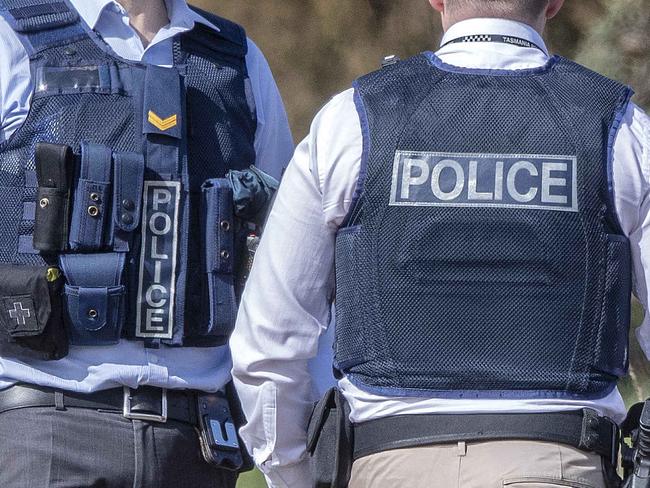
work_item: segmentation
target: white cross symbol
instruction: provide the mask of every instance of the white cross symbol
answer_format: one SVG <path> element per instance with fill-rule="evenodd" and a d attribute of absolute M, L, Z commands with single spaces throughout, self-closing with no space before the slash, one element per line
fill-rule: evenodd
<path fill-rule="evenodd" d="M 31 313 L 30 308 L 24 309 L 21 302 L 17 302 L 13 304 L 14 309 L 8 310 L 10 318 L 17 320 L 17 325 L 25 325 L 26 319 L 31 317 Z"/>

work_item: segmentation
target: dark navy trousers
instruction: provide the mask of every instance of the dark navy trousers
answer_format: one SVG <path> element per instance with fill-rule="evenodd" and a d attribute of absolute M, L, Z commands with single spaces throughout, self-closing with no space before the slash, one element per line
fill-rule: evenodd
<path fill-rule="evenodd" d="M 68 408 L 64 411 L 58 411 L 54 407 L 18 409 L 0 414 L 0 487 L 9 488 L 235 488 L 236 475 L 210 466 L 201 457 L 198 436 L 192 425 L 174 421 L 164 424 L 126 419 L 119 414 L 84 409 Z"/>

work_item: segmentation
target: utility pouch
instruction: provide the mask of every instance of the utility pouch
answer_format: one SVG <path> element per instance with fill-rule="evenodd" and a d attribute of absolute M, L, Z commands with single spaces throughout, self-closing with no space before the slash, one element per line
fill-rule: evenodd
<path fill-rule="evenodd" d="M 353 432 L 352 425 L 349 419 L 350 408 L 341 391 L 337 388 L 331 388 L 315 406 L 309 422 L 307 438 L 307 450 L 309 454 L 313 488 L 346 488 L 350 478 L 353 459 Z"/>
<path fill-rule="evenodd" d="M 199 393 L 197 397 L 199 422 L 198 428 L 202 454 L 205 460 L 210 464 L 226 470 L 241 472 L 250 471 L 253 467 L 253 463 L 238 436 L 237 429 L 243 423 L 239 417 L 241 413 L 238 401 L 234 395 L 234 390 L 230 384 L 225 390 L 215 393 Z"/>
<path fill-rule="evenodd" d="M 34 248 L 42 252 L 51 253 L 63 251 L 67 248 L 69 228 L 69 211 L 71 195 L 71 183 L 74 170 L 74 156 L 72 150 L 69 146 L 46 143 L 37 143 L 35 153 L 36 169 L 38 184 L 33 242 Z"/>
<path fill-rule="evenodd" d="M 111 226 L 112 230 L 111 234 L 113 250 L 117 252 L 128 252 L 132 234 L 139 227 L 142 210 L 141 206 L 143 198 L 144 172 L 145 167 L 144 158 L 141 154 L 133 153 L 117 153 L 113 155 L 114 162 L 113 181 L 113 194 L 112 211 L 113 217 Z"/>
<path fill-rule="evenodd" d="M 208 285 L 209 321 L 205 335 L 216 336 L 226 343 L 235 323 L 237 309 L 237 305 L 234 288 L 234 234 L 233 211 L 233 197 L 231 185 L 227 179 L 213 179 L 205 182 L 202 187 L 203 199 L 203 228 L 205 233 L 203 238 L 204 248 L 205 269 Z"/>
<path fill-rule="evenodd" d="M 0 264 L 0 331 L 0 354 L 28 358 L 51 360 L 61 359 L 68 354 L 68 343 L 62 313 L 61 293 L 63 280 L 57 268 L 42 266 L 37 267 Z"/>
<path fill-rule="evenodd" d="M 279 187 L 279 182 L 271 176 L 252 166 L 244 171 L 230 170 L 226 176 L 230 183 L 233 190 L 233 196 L 235 223 L 235 239 L 236 261 L 235 272 L 236 294 L 239 299 L 242 294 L 253 264 L 254 256 L 260 241 L 263 226 L 272 204 L 273 198 Z"/>
<path fill-rule="evenodd" d="M 273 198 L 279 187 L 279 182 L 269 175 L 260 170 L 254 166 L 242 171 L 231 170 L 227 175 L 233 190 L 233 198 L 236 218 L 246 221 L 251 222 L 257 225 L 262 226 L 270 209 Z"/>
<path fill-rule="evenodd" d="M 103 249 L 107 244 L 109 240 L 107 224 L 110 220 L 110 203 L 112 199 L 111 188 L 112 162 L 112 152 L 108 147 L 89 143 L 81 143 L 81 161 L 80 172 L 75 191 L 69 240 L 71 250 L 95 251 Z"/>
<path fill-rule="evenodd" d="M 60 256 L 60 262 L 67 281 L 64 292 L 65 302 L 65 317 L 68 328 L 71 344 L 89 346 L 113 345 L 119 342 L 123 325 L 126 291 L 122 281 L 126 256 L 122 253 L 105 253 L 103 254 L 69 254 Z"/>

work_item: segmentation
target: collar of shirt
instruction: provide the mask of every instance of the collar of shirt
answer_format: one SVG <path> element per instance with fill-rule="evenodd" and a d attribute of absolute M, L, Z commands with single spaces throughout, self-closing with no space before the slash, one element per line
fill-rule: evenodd
<path fill-rule="evenodd" d="M 131 49 L 117 53 L 123 57 L 133 60 L 143 60 L 148 51 L 157 49 L 159 44 L 172 38 L 178 34 L 192 29 L 197 22 L 202 24 L 218 32 L 219 28 L 212 24 L 190 8 L 185 0 L 165 0 L 169 20 L 169 24 L 160 29 L 146 48 L 141 43 L 140 39 L 130 26 L 126 10 L 115 0 L 71 0 L 71 2 L 82 18 L 91 28 L 100 34 L 115 48 L 110 41 L 110 37 L 124 37 L 130 33 Z M 118 15 L 122 20 L 122 26 L 116 25 L 115 19 L 111 17 Z M 132 33 L 118 32 L 119 27 L 126 27 Z M 159 64 L 170 64 L 168 63 L 155 63 Z"/>
<path fill-rule="evenodd" d="M 456 66 L 474 69 L 497 69 L 512 70 L 527 69 L 542 66 L 549 61 L 549 53 L 542 37 L 529 25 L 512 20 L 492 18 L 473 18 L 456 23 L 449 28 L 443 37 L 440 48 L 435 55 L 445 63 Z M 446 44 L 450 41 L 461 37 L 486 34 L 496 34 L 521 38 L 529 41 L 540 47 L 542 50 L 532 47 L 527 47 L 495 42 L 474 42 Z"/>

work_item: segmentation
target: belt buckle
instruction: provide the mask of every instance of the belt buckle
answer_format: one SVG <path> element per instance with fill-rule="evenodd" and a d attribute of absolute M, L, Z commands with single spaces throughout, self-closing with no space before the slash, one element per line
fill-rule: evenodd
<path fill-rule="evenodd" d="M 161 397 L 161 415 L 133 412 L 131 410 L 131 389 L 124 385 L 123 392 L 123 416 L 130 420 L 140 420 L 151 421 L 161 423 L 167 423 L 168 407 L 167 389 L 161 389 L 162 392 Z"/>

